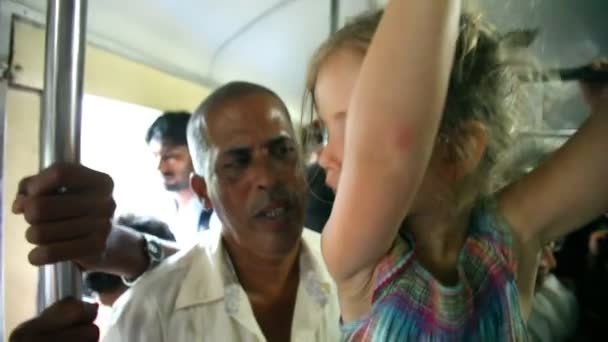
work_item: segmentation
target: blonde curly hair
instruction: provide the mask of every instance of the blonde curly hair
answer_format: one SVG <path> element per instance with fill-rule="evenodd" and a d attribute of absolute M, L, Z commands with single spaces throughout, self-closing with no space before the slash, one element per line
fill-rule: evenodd
<path fill-rule="evenodd" d="M 492 172 L 495 166 L 512 142 L 518 115 L 519 80 L 507 57 L 512 47 L 524 47 L 530 44 L 533 38 L 529 31 L 516 31 L 502 36 L 491 26 L 482 20 L 481 15 L 466 13 L 461 15 L 459 34 L 453 67 L 451 74 L 444 113 L 439 132 L 439 138 L 449 142 L 456 156 L 462 157 L 464 152 L 458 142 L 463 124 L 472 121 L 479 121 L 484 125 L 487 133 L 487 144 L 485 153 L 471 183 L 483 196 L 492 193 L 503 181 L 501 175 Z M 376 11 L 356 18 L 325 41 L 314 54 L 308 69 L 303 105 L 303 113 L 309 113 L 311 121 L 316 112 L 315 87 L 319 70 L 329 57 L 339 50 L 346 49 L 365 55 L 382 16 L 383 11 Z"/>

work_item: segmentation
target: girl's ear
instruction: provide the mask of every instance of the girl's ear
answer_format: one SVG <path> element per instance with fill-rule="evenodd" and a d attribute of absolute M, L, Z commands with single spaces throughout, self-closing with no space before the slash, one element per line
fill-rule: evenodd
<path fill-rule="evenodd" d="M 464 175 L 472 174 L 478 168 L 485 153 L 487 145 L 487 131 L 485 125 L 479 121 L 475 120 L 463 124 L 462 128 L 462 152 L 461 165 Z"/>
<path fill-rule="evenodd" d="M 485 126 L 481 121 L 473 120 L 462 124 L 447 138 L 440 145 L 445 145 L 443 153 L 446 155 L 443 159 L 446 163 L 446 170 L 450 170 L 447 176 L 453 181 L 458 181 L 475 172 L 481 162 L 487 147 L 487 131 Z"/>

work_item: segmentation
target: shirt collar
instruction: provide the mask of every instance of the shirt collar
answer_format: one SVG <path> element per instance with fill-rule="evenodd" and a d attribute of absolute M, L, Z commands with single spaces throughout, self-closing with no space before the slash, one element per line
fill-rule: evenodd
<path fill-rule="evenodd" d="M 333 282 L 324 265 L 320 249 L 320 235 L 305 228 L 302 234 L 302 240 L 300 258 L 300 286 L 303 286 L 309 296 L 320 309 L 327 304 L 332 293 L 332 286 Z"/>
<path fill-rule="evenodd" d="M 201 233 L 201 242 L 195 248 L 191 264 L 182 282 L 176 301 L 175 311 L 189 307 L 206 304 L 222 299 L 226 301 L 226 312 L 234 311 L 239 306 L 238 301 L 242 288 L 238 282 L 231 260 L 222 243 L 220 226 Z M 311 300 L 318 309 L 322 308 L 330 301 L 330 296 L 335 295 L 330 277 L 322 263 L 320 249 L 320 239 L 317 233 L 304 229 L 302 236 L 302 240 L 300 256 L 300 282 L 299 287 L 305 289 L 307 300 Z"/>
<path fill-rule="evenodd" d="M 225 290 L 224 281 L 222 274 L 224 273 L 224 256 L 220 229 L 210 229 L 205 231 L 201 232 L 201 242 L 195 246 L 193 251 L 194 255 L 189 268 L 181 284 L 176 301 L 175 307 L 175 311 L 193 306 L 206 304 L 223 298 Z"/>

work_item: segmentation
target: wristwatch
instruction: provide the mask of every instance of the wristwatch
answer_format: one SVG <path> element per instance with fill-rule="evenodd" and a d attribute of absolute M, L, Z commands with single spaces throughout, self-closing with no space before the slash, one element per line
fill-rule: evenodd
<path fill-rule="evenodd" d="M 141 233 L 144 239 L 144 253 L 148 259 L 148 265 L 146 269 L 143 273 L 136 277 L 132 279 L 128 279 L 121 275 L 122 282 L 128 287 L 132 287 L 142 275 L 159 265 L 163 261 L 165 257 L 164 252 L 161 246 L 159 239 L 156 237 L 145 233 Z"/>

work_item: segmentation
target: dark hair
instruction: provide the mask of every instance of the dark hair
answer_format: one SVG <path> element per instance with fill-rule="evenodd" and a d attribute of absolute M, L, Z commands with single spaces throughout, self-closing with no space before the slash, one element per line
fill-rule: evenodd
<path fill-rule="evenodd" d="M 131 214 L 127 214 L 119 217 L 116 221 L 117 224 L 131 228 L 139 232 L 149 234 L 165 240 L 175 241 L 175 237 L 171 232 L 167 224 L 159 220 L 148 217 L 141 217 Z M 100 272 L 85 273 L 84 282 L 85 287 L 94 292 L 102 294 L 117 291 L 125 286 L 119 276 Z"/>
<path fill-rule="evenodd" d="M 155 120 L 148 130 L 145 138 L 147 144 L 152 140 L 160 140 L 160 141 L 175 145 L 187 145 L 187 141 L 186 134 L 188 122 L 191 116 L 191 114 L 185 111 L 173 111 L 169 112 L 165 112 Z"/>
<path fill-rule="evenodd" d="M 145 217 L 139 216 L 132 214 L 125 214 L 118 217 L 116 221 L 117 224 L 131 228 L 139 232 L 144 233 L 155 236 L 163 240 L 176 241 L 175 237 L 170 230 L 168 225 L 164 222 L 154 218 L 150 217 Z"/>
<path fill-rule="evenodd" d="M 206 115 L 215 108 L 227 101 L 255 94 L 265 94 L 277 101 L 290 125 L 292 124 L 289 112 L 286 105 L 276 93 L 266 87 L 253 83 L 241 81 L 233 81 L 222 86 L 217 89 L 206 98 L 196 109 L 189 122 L 187 131 L 190 155 L 191 155 L 195 172 L 200 175 L 204 175 L 205 156 L 209 148 L 209 143 L 206 130 Z"/>

